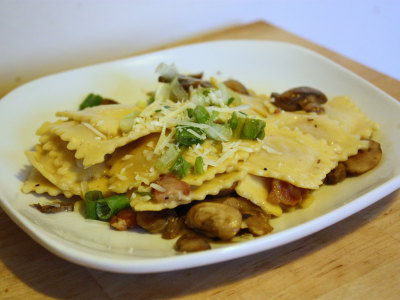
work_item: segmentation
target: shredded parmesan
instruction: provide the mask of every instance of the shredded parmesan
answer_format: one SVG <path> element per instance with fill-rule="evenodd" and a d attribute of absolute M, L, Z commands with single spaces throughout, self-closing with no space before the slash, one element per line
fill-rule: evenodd
<path fill-rule="evenodd" d="M 150 186 L 151 187 L 156 190 L 162 193 L 166 191 L 167 190 L 163 187 L 155 183 L 151 183 Z"/>
<path fill-rule="evenodd" d="M 82 122 L 83 125 L 89 129 L 98 136 L 103 139 L 107 139 L 107 137 L 102 133 L 95 128 L 90 124 L 86 122 Z"/>

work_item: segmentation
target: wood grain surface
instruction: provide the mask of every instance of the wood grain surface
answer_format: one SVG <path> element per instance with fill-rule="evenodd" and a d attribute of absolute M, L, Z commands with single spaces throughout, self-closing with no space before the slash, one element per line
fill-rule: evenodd
<path fill-rule="evenodd" d="M 348 218 L 315 234 L 278 248 L 247 257 L 200 268 L 154 274 L 136 275 L 116 274 L 94 270 L 75 265 L 55 256 L 36 243 L 12 222 L 0 208 L 0 299 L 163 299 L 167 298 L 182 299 L 263 299 L 400 299 L 400 194 L 399 189 L 375 204 Z M 351 70 L 396 98 L 400 100 L 400 82 L 273 26 L 262 22 L 235 27 L 166 46 L 167 47 L 203 41 L 227 39 L 253 39 L 276 40 L 294 43 L 316 51 Z"/>

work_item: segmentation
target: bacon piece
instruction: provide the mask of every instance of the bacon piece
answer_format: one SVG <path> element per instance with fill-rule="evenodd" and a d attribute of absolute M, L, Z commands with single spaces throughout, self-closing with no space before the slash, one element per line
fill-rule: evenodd
<path fill-rule="evenodd" d="M 276 179 L 273 179 L 271 185 L 271 190 L 268 197 L 268 201 L 275 204 L 283 204 L 289 206 L 294 206 L 298 204 L 301 200 L 305 198 L 307 194 L 307 190 L 302 188 L 297 187 L 287 182 Z"/>
<path fill-rule="evenodd" d="M 110 220 L 110 225 L 117 230 L 122 231 L 132 228 L 136 227 L 137 226 L 136 217 L 136 212 L 132 210 L 134 209 L 128 208 L 118 212 L 117 215 L 112 216 Z"/>
<path fill-rule="evenodd" d="M 172 174 L 166 174 L 160 176 L 155 183 L 166 190 L 162 192 L 153 188 L 152 192 L 154 196 L 154 201 L 158 203 L 173 201 L 178 201 L 182 199 L 183 195 L 189 195 L 190 191 L 190 187 L 187 183 L 180 180 Z"/>

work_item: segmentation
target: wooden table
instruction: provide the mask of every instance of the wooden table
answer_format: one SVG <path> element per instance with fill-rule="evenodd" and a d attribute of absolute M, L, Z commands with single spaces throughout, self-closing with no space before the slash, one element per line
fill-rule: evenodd
<path fill-rule="evenodd" d="M 94 270 L 75 265 L 55 256 L 36 243 L 13 223 L 0 208 L 0 298 L 46 299 L 50 298 L 111 299 L 152 299 L 157 298 L 202 299 L 206 298 L 259 299 L 313 299 L 317 298 L 330 299 L 400 299 L 400 192 L 396 191 L 372 206 L 322 231 L 287 245 L 244 258 L 200 268 L 155 274 L 129 275 L 116 274 Z M 268 24 L 260 22 L 236 27 L 177 43 L 172 46 L 202 41 L 226 39 L 260 39 L 286 41 L 307 47 L 339 63 L 363 77 L 396 98 L 400 100 L 400 82 Z"/>

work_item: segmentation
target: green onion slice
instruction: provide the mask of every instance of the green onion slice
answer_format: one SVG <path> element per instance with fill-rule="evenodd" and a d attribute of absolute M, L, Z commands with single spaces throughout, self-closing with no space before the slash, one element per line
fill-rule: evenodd
<path fill-rule="evenodd" d="M 123 116 L 120 121 L 120 128 L 124 133 L 131 131 L 134 124 L 134 119 L 140 115 L 140 111 L 139 110 L 135 110 L 127 115 Z"/>
<path fill-rule="evenodd" d="M 187 175 L 190 170 L 192 166 L 189 162 L 187 162 L 180 154 L 174 164 L 169 170 L 171 172 L 179 178 L 181 179 Z"/>
<path fill-rule="evenodd" d="M 155 164 L 155 166 L 160 172 L 164 172 L 168 171 L 170 167 L 174 164 L 179 155 L 179 151 L 178 150 L 174 144 L 167 144 L 167 149 L 160 158 Z"/>
<path fill-rule="evenodd" d="M 190 127 L 182 126 L 177 126 L 176 129 L 175 137 L 176 141 L 183 145 L 188 146 L 195 144 L 199 144 L 203 143 L 206 138 L 206 136 L 203 130 L 197 127 L 188 126 Z"/>
<path fill-rule="evenodd" d="M 102 96 L 91 93 L 83 100 L 79 107 L 79 110 L 82 110 L 88 107 L 91 107 L 100 105 L 103 100 L 103 98 Z"/>
<path fill-rule="evenodd" d="M 252 139 L 263 138 L 265 134 L 264 131 L 266 124 L 263 120 L 250 118 L 246 118 L 243 127 L 240 138 L 245 139 Z"/>
<path fill-rule="evenodd" d="M 194 174 L 196 175 L 200 175 L 204 174 L 205 170 L 204 172 L 203 165 L 203 158 L 201 156 L 197 156 L 195 161 L 194 168 Z"/>
<path fill-rule="evenodd" d="M 197 123 L 203 123 L 203 124 L 207 123 L 210 119 L 210 115 L 208 111 L 205 107 L 201 105 L 197 105 L 194 109 L 193 113 Z"/>
<path fill-rule="evenodd" d="M 96 211 L 97 215 L 100 220 L 107 220 L 109 219 L 120 211 L 129 207 L 130 207 L 130 202 L 129 198 L 125 195 L 115 195 L 110 197 L 98 200 L 96 204 Z"/>
<path fill-rule="evenodd" d="M 85 193 L 85 207 L 86 205 L 85 212 L 86 218 L 89 219 L 97 220 L 98 218 L 96 212 L 96 204 L 98 200 L 103 198 L 102 192 L 97 190 L 92 190 L 94 191 L 89 191 Z"/>

